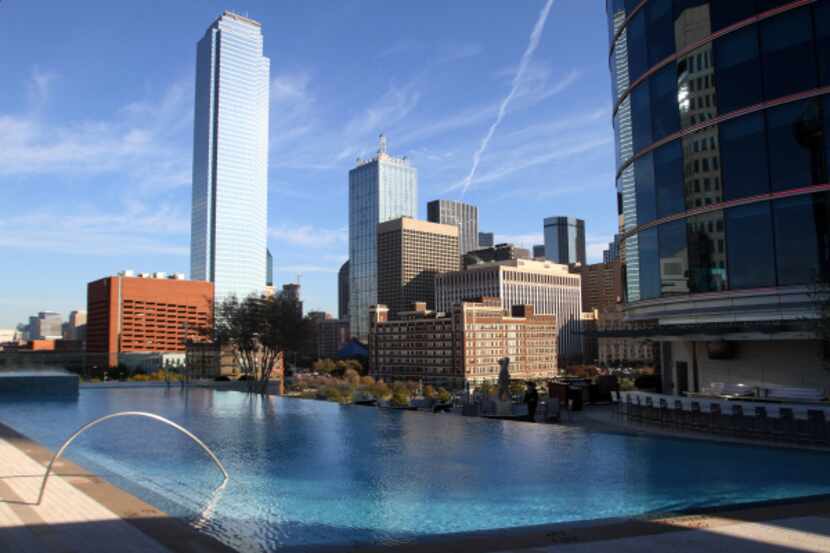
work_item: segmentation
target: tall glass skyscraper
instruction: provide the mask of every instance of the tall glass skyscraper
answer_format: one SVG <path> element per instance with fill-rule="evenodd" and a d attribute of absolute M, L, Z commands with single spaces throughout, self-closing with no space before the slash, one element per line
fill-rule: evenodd
<path fill-rule="evenodd" d="M 568 264 L 577 263 L 586 264 L 585 224 L 583 220 L 570 217 L 549 217 L 544 220 L 544 254 L 545 258 L 559 264 Z"/>
<path fill-rule="evenodd" d="M 349 315 L 352 336 L 361 340 L 368 338 L 369 322 L 369 306 L 377 303 L 377 228 L 379 223 L 405 216 L 417 218 L 417 171 L 405 157 L 399 158 L 387 154 L 385 137 L 381 135 L 377 156 L 370 160 L 358 160 L 357 166 L 349 172 Z"/>
<path fill-rule="evenodd" d="M 213 281 L 217 303 L 234 294 L 241 299 L 252 293 L 261 293 L 266 283 L 267 187 L 270 60 L 263 56 L 263 40 L 260 23 L 227 11 L 209 27 L 197 46 L 192 205 L 191 254 L 191 279 Z"/>
<path fill-rule="evenodd" d="M 479 236 L 478 227 L 478 208 L 473 205 L 451 200 L 434 200 L 427 203 L 427 220 L 434 223 L 454 225 L 459 228 L 459 239 L 460 251 L 462 255 L 477 249 Z"/>

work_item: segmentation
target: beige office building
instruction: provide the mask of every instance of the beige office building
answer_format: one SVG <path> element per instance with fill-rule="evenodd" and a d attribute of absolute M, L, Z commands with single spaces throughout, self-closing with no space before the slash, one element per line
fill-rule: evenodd
<path fill-rule="evenodd" d="M 571 360 L 582 360 L 582 341 L 580 326 L 582 312 L 581 275 L 571 273 L 568 266 L 546 261 L 515 259 L 503 261 L 470 266 L 464 271 L 456 271 L 439 275 L 435 282 L 435 303 L 437 311 L 449 311 L 453 305 L 465 300 L 488 296 L 501 299 L 501 309 L 508 310 L 514 305 L 531 305 L 538 314 L 555 316 L 558 333 L 557 346 L 560 362 Z"/>
<path fill-rule="evenodd" d="M 432 223 L 404 217 L 378 224 L 378 249 L 378 303 L 386 305 L 389 309 L 391 318 L 395 318 L 397 313 L 410 309 L 415 302 L 426 302 L 428 308 L 434 308 L 435 288 L 435 277 L 440 273 L 459 270 L 460 266 L 459 239 L 459 230 L 457 226 Z"/>
<path fill-rule="evenodd" d="M 453 389 L 461 389 L 467 384 L 474 386 L 486 382 L 497 382 L 500 371 L 499 359 L 506 357 L 510 359 L 509 370 L 512 379 L 535 380 L 551 378 L 557 374 L 556 335 L 555 317 L 548 315 L 535 315 L 530 305 L 516 305 L 509 312 L 504 310 L 498 298 L 482 298 L 477 301 L 464 301 L 454 306 L 448 314 L 428 310 L 423 302 L 415 304 L 414 310 L 399 313 L 398 320 L 389 320 L 389 309 L 383 305 L 374 306 L 370 311 L 369 359 L 371 375 L 389 382 L 397 380 L 416 380 Z"/>

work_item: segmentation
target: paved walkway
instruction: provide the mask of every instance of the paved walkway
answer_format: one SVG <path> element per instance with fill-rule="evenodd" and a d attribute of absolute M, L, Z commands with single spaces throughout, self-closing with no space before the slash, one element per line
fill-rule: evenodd
<path fill-rule="evenodd" d="M 177 520 L 98 478 L 66 460 L 59 460 L 55 465 L 41 504 L 36 504 L 38 493 L 51 452 L 0 424 L 0 552 L 31 553 L 226 553 L 233 551 L 215 540 L 199 533 Z"/>
<path fill-rule="evenodd" d="M 726 519 L 719 525 L 703 529 L 683 530 L 653 535 L 644 535 L 574 544 L 562 544 L 511 551 L 526 553 L 641 553 L 645 551 L 665 551 L 673 553 L 709 553 L 718 552 L 741 553 L 772 553 L 795 552 L 824 553 L 830 552 L 830 518 L 819 516 L 809 516 L 758 522 L 740 522 Z"/>

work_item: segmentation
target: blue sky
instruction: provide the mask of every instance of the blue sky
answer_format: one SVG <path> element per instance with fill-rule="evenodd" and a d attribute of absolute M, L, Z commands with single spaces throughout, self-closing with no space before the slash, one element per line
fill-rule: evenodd
<path fill-rule="evenodd" d="M 211 22 L 227 8 L 262 21 L 266 55 L 272 60 L 269 195 L 269 246 L 275 257 L 278 285 L 301 277 L 305 308 L 337 312 L 336 272 L 347 255 L 347 180 L 356 157 L 374 152 L 379 132 L 387 133 L 390 153 L 409 156 L 419 171 L 419 217 L 426 218 L 425 202 L 438 198 L 458 199 L 473 158 L 510 90 L 544 0 L 295 1 L 201 1 L 38 2 L 3 0 L 0 4 L 0 232 L 0 327 L 10 327 L 38 311 L 85 309 L 86 282 L 123 270 L 189 272 L 189 249 L 195 45 Z M 496 232 L 497 241 L 513 241 L 528 246 L 541 241 L 542 219 L 555 214 L 586 218 L 589 260 L 597 260 L 616 229 L 613 149 L 604 1 L 556 0 L 536 50 L 463 198 L 479 207 L 481 230 Z"/>

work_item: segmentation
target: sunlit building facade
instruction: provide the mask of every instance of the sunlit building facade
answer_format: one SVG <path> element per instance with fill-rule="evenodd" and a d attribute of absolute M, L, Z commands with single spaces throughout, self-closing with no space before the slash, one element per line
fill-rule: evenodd
<path fill-rule="evenodd" d="M 394 157 L 388 154 L 385 137 L 381 136 L 377 155 L 369 160 L 358 160 L 357 166 L 349 172 L 349 315 L 352 336 L 361 340 L 367 340 L 369 328 L 369 307 L 377 303 L 378 276 L 377 271 L 377 232 L 379 223 L 402 217 L 417 218 L 417 171 L 405 157 Z"/>
<path fill-rule="evenodd" d="M 191 259 L 191 279 L 213 281 L 217 303 L 233 294 L 241 299 L 252 293 L 262 294 L 268 277 L 266 264 L 268 140 L 270 62 L 263 54 L 263 39 L 260 22 L 226 11 L 209 28 L 198 44 L 197 53 L 192 198 Z"/>
<path fill-rule="evenodd" d="M 625 318 L 629 321 L 658 320 L 650 337 L 659 342 L 664 391 L 700 390 L 712 382 L 738 381 L 751 385 L 791 385 L 830 389 L 830 373 L 821 368 L 827 355 L 810 320 L 816 318 L 816 282 L 826 280 L 830 263 L 830 184 L 828 180 L 830 104 L 830 1 L 607 0 L 617 162 L 617 191 L 625 282 Z"/>

